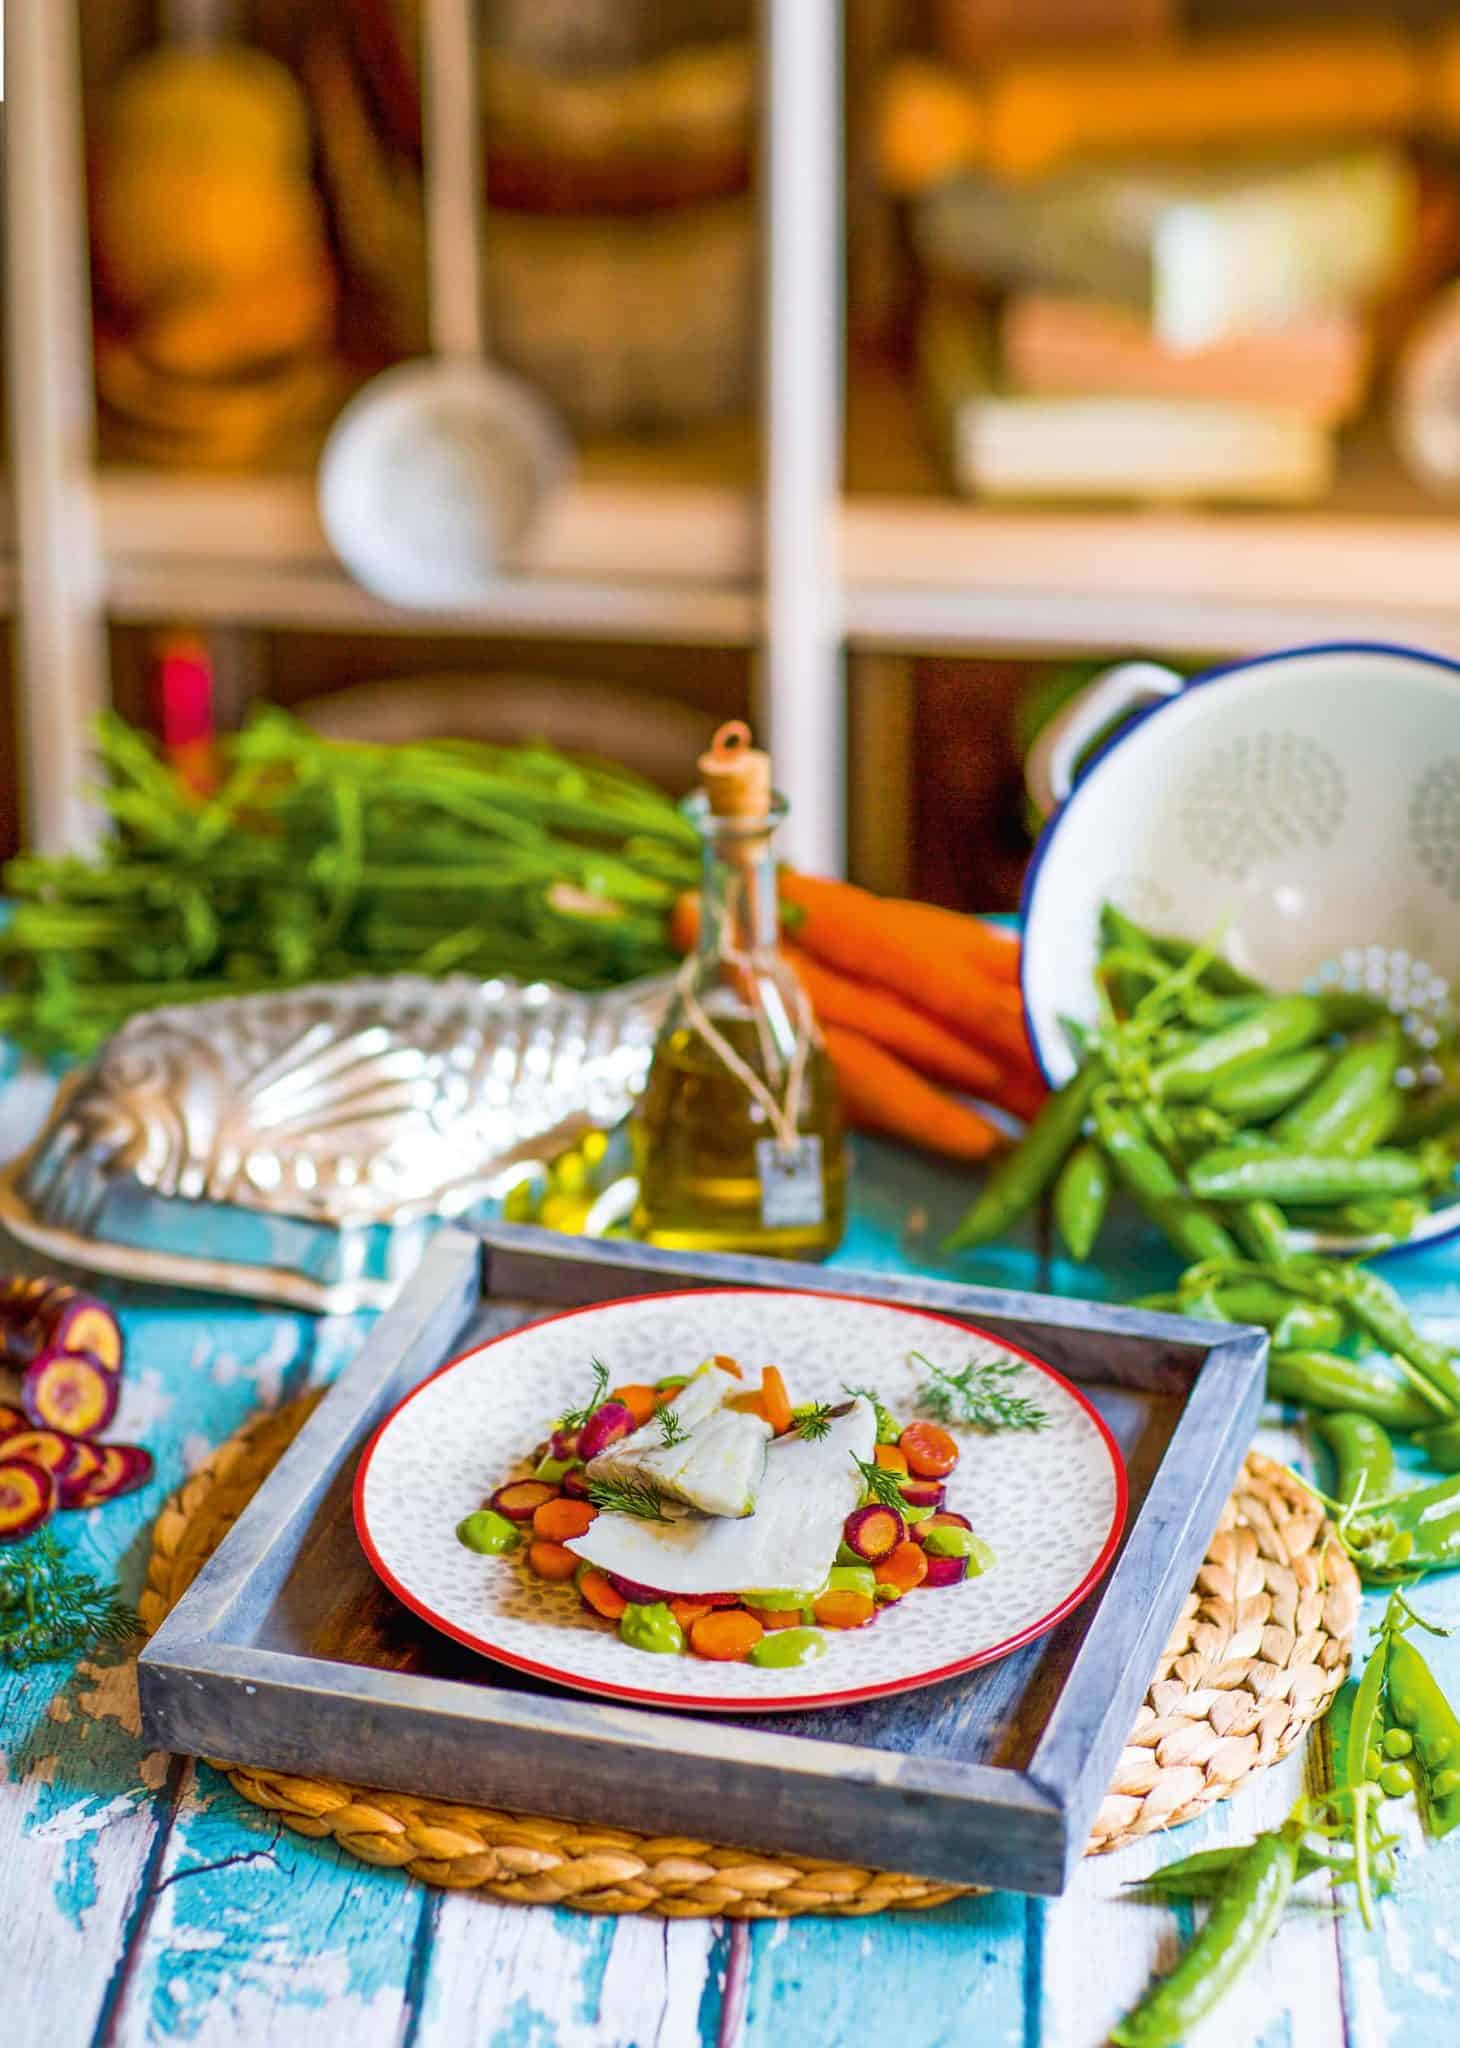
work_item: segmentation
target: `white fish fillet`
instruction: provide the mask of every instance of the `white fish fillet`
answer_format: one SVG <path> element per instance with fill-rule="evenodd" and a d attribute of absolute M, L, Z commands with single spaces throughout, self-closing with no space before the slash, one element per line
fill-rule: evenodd
<path fill-rule="evenodd" d="M 684 1511 L 663 1524 L 602 1512 L 584 1535 L 566 1546 L 594 1566 L 671 1594 L 750 1591 L 777 1588 L 811 1592 L 822 1586 L 835 1557 L 845 1520 L 861 1499 L 862 1481 L 853 1459 L 871 1460 L 877 1429 L 871 1405 L 860 1396 L 846 1414 L 833 1419 L 824 1439 L 807 1442 L 792 1433 L 771 1443 L 753 1515 L 733 1520 Z"/>
<path fill-rule="evenodd" d="M 659 1415 L 591 1460 L 586 1467 L 588 1479 L 651 1482 L 665 1495 L 711 1516 L 745 1517 L 754 1509 L 772 1432 L 763 1417 L 724 1407 L 727 1397 L 748 1391 L 742 1382 L 721 1368 L 709 1364 L 692 1375 L 673 1403 L 673 1411 L 685 1433 L 685 1441 L 666 1447 Z"/>

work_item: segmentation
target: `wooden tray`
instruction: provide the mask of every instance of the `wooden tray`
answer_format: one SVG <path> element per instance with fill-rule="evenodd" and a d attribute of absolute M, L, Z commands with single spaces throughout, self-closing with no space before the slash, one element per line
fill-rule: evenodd
<path fill-rule="evenodd" d="M 1258 1421 L 1267 1341 L 1262 1331 L 920 1279 L 794 1269 L 795 1285 L 940 1310 L 1025 1345 L 1079 1383 L 1112 1428 L 1127 1461 L 1132 1503 L 1121 1552 L 1101 1588 L 1050 1636 L 996 1665 L 924 1691 L 813 1714 L 724 1719 L 598 1704 L 490 1665 L 416 1624 L 375 1581 L 354 1534 L 350 1496 L 357 1457 L 375 1426 L 411 1387 L 469 1344 L 548 1311 L 688 1285 L 786 1285 L 789 1270 L 776 1261 L 670 1254 L 498 1225 L 478 1236 L 448 1230 L 140 1658 L 144 1734 L 150 1745 L 489 1805 L 866 1862 L 945 1880 L 1056 1894 L 1069 1876 Z"/>

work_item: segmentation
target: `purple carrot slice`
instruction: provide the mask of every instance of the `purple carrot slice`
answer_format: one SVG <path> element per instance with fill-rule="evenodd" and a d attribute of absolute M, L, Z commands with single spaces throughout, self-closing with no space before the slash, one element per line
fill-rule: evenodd
<path fill-rule="evenodd" d="M 78 1448 L 82 1440 L 54 1427 L 29 1427 L 3 1438 L 3 1455 L 7 1458 L 29 1459 L 50 1471 L 60 1480 L 69 1475 L 78 1462 Z"/>
<path fill-rule="evenodd" d="M 57 1487 L 55 1474 L 30 1458 L 0 1458 L 0 1544 L 19 1542 L 31 1535 L 49 1519 L 56 1503 Z"/>
<path fill-rule="evenodd" d="M 57 1506 L 64 1510 L 74 1509 L 81 1505 L 82 1497 L 93 1478 L 103 1471 L 106 1461 L 104 1448 L 87 1439 L 77 1439 L 71 1466 L 63 1476 L 58 1475 L 59 1490 Z"/>
<path fill-rule="evenodd" d="M 942 1509 L 946 1496 L 946 1485 L 938 1480 L 909 1477 L 899 1479 L 899 1489 L 909 1506 L 919 1508 Z"/>
<path fill-rule="evenodd" d="M 515 1523 L 530 1523 L 538 1507 L 558 1496 L 559 1488 L 542 1481 L 524 1480 L 505 1485 L 497 1489 L 486 1505 Z"/>
<path fill-rule="evenodd" d="M 5 1403 L 0 1403 L 0 1441 L 20 1430 L 28 1430 L 33 1426 L 30 1419 L 21 1408 Z"/>
<path fill-rule="evenodd" d="M 923 1541 L 930 1530 L 940 1526 L 962 1528 L 972 1533 L 972 1525 L 968 1518 L 960 1513 L 945 1510 L 938 1512 L 913 1526 L 912 1533 L 916 1540 Z"/>
<path fill-rule="evenodd" d="M 631 1434 L 635 1427 L 632 1411 L 622 1401 L 606 1400 L 593 1410 L 578 1435 L 577 1454 L 586 1464 L 614 1443 Z"/>
<path fill-rule="evenodd" d="M 890 1507 L 874 1502 L 855 1510 L 846 1518 L 843 1528 L 843 1542 L 857 1556 L 874 1565 L 889 1556 L 906 1537 L 907 1527 L 902 1516 Z"/>
<path fill-rule="evenodd" d="M 48 1350 L 38 1355 L 24 1373 L 20 1398 L 33 1425 L 52 1428 L 80 1437 L 94 1437 L 112 1421 L 117 1405 L 120 1380 L 91 1353 Z"/>
<path fill-rule="evenodd" d="M 571 1499 L 587 1500 L 589 1496 L 589 1484 L 584 1468 L 574 1466 L 562 1475 L 560 1486 L 563 1495 Z"/>
<path fill-rule="evenodd" d="M 102 1505 L 144 1485 L 152 1476 L 154 1464 L 151 1454 L 141 1446 L 126 1444 L 107 1444 L 94 1447 L 102 1453 L 102 1467 L 80 1488 L 73 1505 L 81 1509 Z"/>
<path fill-rule="evenodd" d="M 117 1318 L 106 1304 L 63 1283 L 48 1280 L 36 1282 L 11 1282 L 0 1305 L 0 1352 L 11 1367 L 22 1372 L 35 1356 L 47 1350 L 80 1350 L 92 1353 L 106 1370 L 120 1372 L 123 1358 L 123 1337 Z"/>
<path fill-rule="evenodd" d="M 969 1561 L 965 1556 L 939 1556 L 927 1553 L 928 1569 L 921 1585 L 926 1588 L 936 1588 L 959 1583 L 967 1577 Z"/>

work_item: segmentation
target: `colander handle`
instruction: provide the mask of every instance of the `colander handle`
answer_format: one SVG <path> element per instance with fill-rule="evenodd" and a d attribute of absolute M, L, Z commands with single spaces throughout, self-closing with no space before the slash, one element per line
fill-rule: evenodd
<path fill-rule="evenodd" d="M 1124 662 L 1096 677 L 1052 718 L 1036 740 L 1026 764 L 1026 783 L 1035 802 L 1046 816 L 1066 801 L 1077 780 L 1076 766 L 1083 752 L 1104 729 L 1136 711 L 1175 697 L 1184 686 L 1184 679 L 1175 672 L 1151 661 Z"/>

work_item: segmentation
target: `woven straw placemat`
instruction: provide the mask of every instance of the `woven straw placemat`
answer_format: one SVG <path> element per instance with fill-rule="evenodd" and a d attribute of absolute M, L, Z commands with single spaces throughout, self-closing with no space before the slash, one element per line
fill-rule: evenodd
<path fill-rule="evenodd" d="M 1332 1529 L 1283 1467 L 1256 1453 L 1249 1456 L 1150 1688 L 1092 1832 L 1091 1854 L 1190 1818 L 1287 1753 L 1328 1707 L 1348 1668 L 1359 1599 L 1358 1580 Z M 768 1918 L 807 1913 L 867 1914 L 893 1907 L 932 1906 L 974 1889 L 816 1859 L 766 1855 L 686 1837 L 656 1837 L 221 1763 L 238 1792 L 303 1835 L 332 1836 L 342 1849 L 370 1864 L 399 1868 L 439 1887 L 485 1890 L 499 1899 L 612 1913 Z M 178 1599 L 301 1427 L 314 1398 L 254 1419 L 219 1448 L 173 1497 L 158 1519 L 140 1611 L 150 1632 Z"/>

